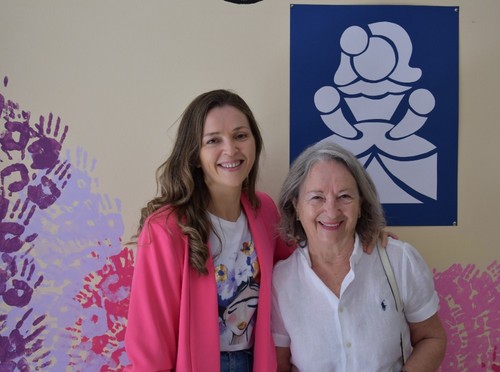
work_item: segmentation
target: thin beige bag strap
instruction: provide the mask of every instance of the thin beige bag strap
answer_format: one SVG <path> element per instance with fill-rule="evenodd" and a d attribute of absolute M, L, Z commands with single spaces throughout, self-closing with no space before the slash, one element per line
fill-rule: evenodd
<path fill-rule="evenodd" d="M 404 315 L 404 310 L 397 284 L 393 270 L 389 260 L 388 255 L 386 249 L 380 249 L 377 242 L 376 248 L 381 261 L 395 301 L 397 311 L 402 316 L 402 321 L 406 322 L 406 319 Z M 405 352 L 404 343 L 403 331 L 401 331 L 400 338 L 400 342 L 403 364 L 403 366 L 408 357 Z M 403 324 L 400 325 L 403 327 Z M 403 328 L 400 329 L 403 330 Z"/>

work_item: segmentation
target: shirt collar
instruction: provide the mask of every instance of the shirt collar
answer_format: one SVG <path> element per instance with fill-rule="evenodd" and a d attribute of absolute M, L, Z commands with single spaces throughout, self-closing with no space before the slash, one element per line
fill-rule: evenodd
<path fill-rule="evenodd" d="M 362 245 L 358 234 L 356 233 L 355 232 L 355 237 L 354 248 L 350 258 L 350 261 L 351 269 L 358 263 L 362 256 L 364 252 L 363 251 Z M 309 267 L 312 267 L 312 263 L 307 245 L 302 248 L 300 246 L 297 248 L 302 255 L 306 260 L 307 264 L 308 262 Z"/>

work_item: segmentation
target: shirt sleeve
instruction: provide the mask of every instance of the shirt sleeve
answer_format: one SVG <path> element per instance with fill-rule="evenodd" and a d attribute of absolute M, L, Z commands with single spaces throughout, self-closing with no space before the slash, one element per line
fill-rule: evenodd
<path fill-rule="evenodd" d="M 128 317 L 128 324 L 125 337 L 126 351 L 132 365 L 127 367 L 125 371 L 169 371 L 175 368 L 177 350 L 180 312 L 181 290 L 183 260 L 181 233 L 178 237 L 172 236 L 165 221 L 160 221 L 159 217 L 152 221 L 147 221 L 139 237 L 135 266 L 131 289 Z"/>
<path fill-rule="evenodd" d="M 415 248 L 408 243 L 404 243 L 402 251 L 403 256 L 402 265 L 402 293 L 405 315 L 408 322 L 415 323 L 423 321 L 429 318 L 437 312 L 439 305 L 439 299 L 435 289 L 432 273 L 423 258 Z"/>

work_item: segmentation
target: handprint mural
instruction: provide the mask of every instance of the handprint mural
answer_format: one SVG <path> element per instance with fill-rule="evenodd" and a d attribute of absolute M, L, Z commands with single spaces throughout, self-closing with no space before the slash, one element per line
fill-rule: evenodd
<path fill-rule="evenodd" d="M 133 255 L 131 250 L 122 246 L 123 224 L 120 212 L 120 201 L 98 191 L 98 181 L 92 174 L 96 163 L 83 148 L 71 149 L 64 147 L 64 141 L 70 133 L 69 126 L 51 113 L 33 122 L 30 112 L 0 93 L 0 142 L 1 148 L 0 181 L 0 370 L 10 371 L 39 370 L 121 370 L 128 362 L 123 345 L 128 296 L 133 268 Z M 8 81 L 5 77 L 4 89 Z"/>

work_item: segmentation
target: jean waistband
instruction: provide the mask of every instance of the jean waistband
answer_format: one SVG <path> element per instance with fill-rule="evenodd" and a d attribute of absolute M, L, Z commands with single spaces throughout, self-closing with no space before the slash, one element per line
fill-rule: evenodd
<path fill-rule="evenodd" d="M 224 355 L 228 355 L 240 353 L 248 354 L 252 355 L 253 353 L 253 349 L 243 349 L 245 350 L 228 351 L 221 351 L 220 353 Z"/>

